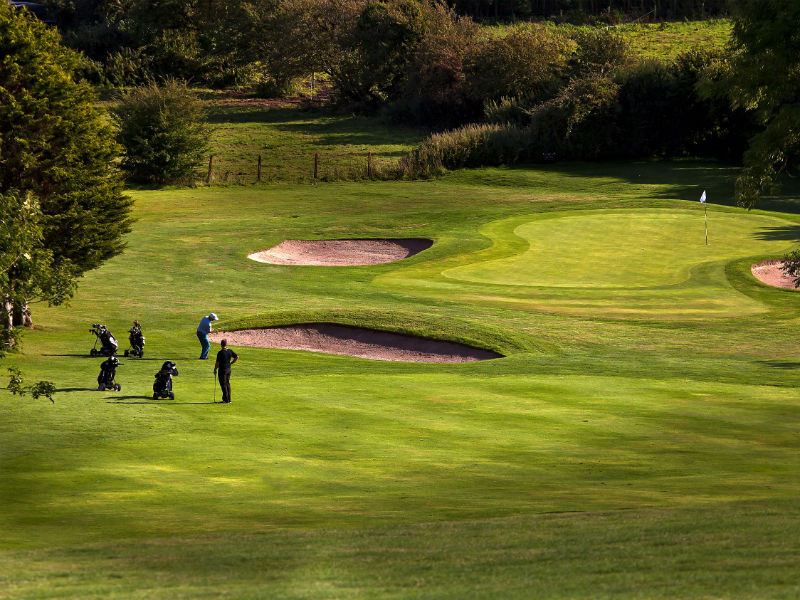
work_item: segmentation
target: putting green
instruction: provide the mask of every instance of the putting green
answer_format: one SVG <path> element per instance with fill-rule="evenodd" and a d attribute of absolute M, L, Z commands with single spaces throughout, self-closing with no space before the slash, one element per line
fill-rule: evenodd
<path fill-rule="evenodd" d="M 420 265 L 385 276 L 382 283 L 413 286 L 417 291 L 457 288 L 473 300 L 553 312 L 626 316 L 640 314 L 660 319 L 726 317 L 765 312 L 766 306 L 732 288 L 724 272 L 727 262 L 751 256 L 786 252 L 788 243 L 781 233 L 794 224 L 780 218 L 734 210 L 713 210 L 709 212 L 709 244 L 705 244 L 703 212 L 679 209 L 590 210 L 520 216 L 488 223 L 480 232 L 493 241 L 490 247 L 470 255 L 446 259 L 437 264 L 433 282 L 429 264 L 426 279 Z"/>

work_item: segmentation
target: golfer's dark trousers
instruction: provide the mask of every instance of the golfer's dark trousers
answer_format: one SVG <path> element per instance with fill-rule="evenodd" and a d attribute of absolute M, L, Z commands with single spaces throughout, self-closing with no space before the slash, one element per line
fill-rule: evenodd
<path fill-rule="evenodd" d="M 231 370 L 230 369 L 226 370 L 218 370 L 218 377 L 220 385 L 222 392 L 222 402 L 230 402 L 231 398 L 231 394 L 230 381 Z"/>

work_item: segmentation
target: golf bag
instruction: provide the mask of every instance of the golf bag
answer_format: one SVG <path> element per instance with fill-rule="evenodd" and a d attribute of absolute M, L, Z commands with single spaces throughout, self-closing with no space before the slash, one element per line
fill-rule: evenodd
<path fill-rule="evenodd" d="M 103 324 L 93 324 L 91 329 L 89 331 L 96 336 L 95 345 L 90 351 L 91 356 L 103 355 L 106 356 L 111 356 L 115 355 L 118 347 L 117 341 L 108 329 Z M 98 350 L 96 347 L 98 339 L 100 342 L 102 347 Z"/>
<path fill-rule="evenodd" d="M 124 355 L 126 357 L 130 355 L 136 357 L 143 358 L 143 350 L 145 343 L 145 338 L 140 327 L 134 326 L 129 331 L 129 342 L 131 347 L 129 350 L 125 350 Z"/>
<path fill-rule="evenodd" d="M 100 372 L 97 379 L 98 383 L 98 391 L 110 390 L 121 391 L 121 385 L 114 382 L 117 367 L 119 363 L 118 359 L 113 355 L 100 364 Z"/>
<path fill-rule="evenodd" d="M 174 394 L 172 391 L 172 377 L 178 375 L 178 371 L 174 362 L 170 361 L 165 361 L 162 366 L 159 372 L 155 374 L 155 380 L 153 386 L 153 399 L 165 398 L 174 399 Z"/>

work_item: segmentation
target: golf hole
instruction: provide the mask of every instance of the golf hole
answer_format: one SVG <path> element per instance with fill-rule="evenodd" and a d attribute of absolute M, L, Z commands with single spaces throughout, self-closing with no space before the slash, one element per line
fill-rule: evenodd
<path fill-rule="evenodd" d="M 780 259 L 775 259 L 752 264 L 751 269 L 752 275 L 765 284 L 776 287 L 790 289 L 796 289 L 793 278 L 785 273 L 782 269 L 784 262 Z"/>
<path fill-rule="evenodd" d="M 334 266 L 346 266 L 369 265 L 393 262 L 407 258 L 433 246 L 433 240 L 422 238 L 405 238 L 403 239 L 350 239 L 328 240 L 286 240 L 271 248 L 249 254 L 248 258 L 261 263 L 287 265 Z"/>
<path fill-rule="evenodd" d="M 308 323 L 293 325 L 212 333 L 209 337 L 214 342 L 227 339 L 229 346 L 243 346 L 307 351 L 350 356 L 376 360 L 434 363 L 459 363 L 502 358 L 501 354 L 455 342 L 445 341 L 365 328 L 328 323 Z"/>

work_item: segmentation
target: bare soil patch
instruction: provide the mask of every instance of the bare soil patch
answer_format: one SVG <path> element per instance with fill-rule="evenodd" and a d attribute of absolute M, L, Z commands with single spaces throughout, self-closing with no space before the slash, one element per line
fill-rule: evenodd
<path fill-rule="evenodd" d="M 214 343 L 226 338 L 229 345 L 298 350 L 344 355 L 377 360 L 435 363 L 458 363 L 501 358 L 500 354 L 462 344 L 383 331 L 328 323 L 312 323 L 285 326 L 212 333 L 209 337 Z"/>
<path fill-rule="evenodd" d="M 353 239 L 331 240 L 287 240 L 269 249 L 249 254 L 248 258 L 262 263 L 288 265 L 344 266 L 371 265 L 392 262 L 412 256 L 432 246 L 433 240 L 419 238 L 407 238 L 403 239 Z"/>
<path fill-rule="evenodd" d="M 796 289 L 794 283 L 793 278 L 785 274 L 782 269 L 783 263 L 782 259 L 776 259 L 751 265 L 751 271 L 754 276 L 762 282 L 772 286 L 790 289 Z"/>

